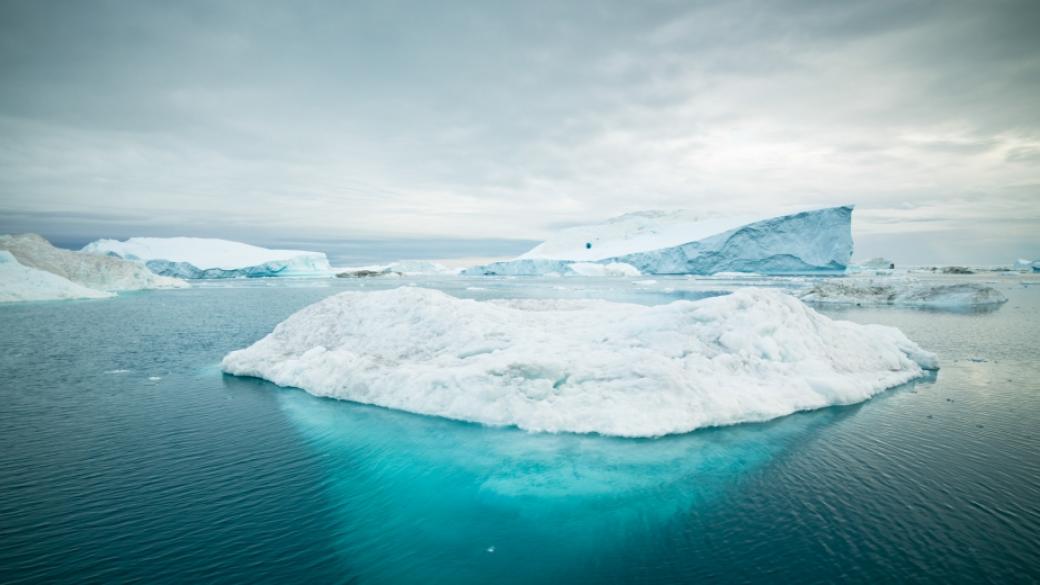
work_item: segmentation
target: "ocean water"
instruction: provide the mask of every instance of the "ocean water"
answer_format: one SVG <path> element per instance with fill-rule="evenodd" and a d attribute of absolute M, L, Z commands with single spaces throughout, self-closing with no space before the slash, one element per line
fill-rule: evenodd
<path fill-rule="evenodd" d="M 294 311 L 340 290 L 419 284 L 474 298 L 547 296 L 601 298 L 650 304 L 722 294 L 738 285 L 802 286 L 805 280 L 643 279 L 435 279 L 209 282 L 190 289 L 126 294 L 114 300 L 0 305 L 0 582 L 447 583 L 936 582 L 1034 582 L 1040 580 L 1040 290 L 1034 277 L 992 277 L 1011 301 L 993 311 L 943 312 L 890 308 L 826 309 L 833 317 L 896 326 L 942 359 L 939 374 L 890 391 L 863 404 L 802 413 L 761 424 L 740 425 L 651 440 L 532 433 L 457 422 L 325 399 L 258 380 L 224 376 L 217 365 L 224 354 L 253 342 Z"/>

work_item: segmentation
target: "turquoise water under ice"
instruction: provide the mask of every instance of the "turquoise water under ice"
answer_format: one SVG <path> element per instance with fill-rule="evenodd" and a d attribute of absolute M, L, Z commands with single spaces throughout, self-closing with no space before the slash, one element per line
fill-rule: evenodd
<path fill-rule="evenodd" d="M 461 423 L 314 397 L 260 381 L 223 376 L 217 364 L 226 352 L 252 343 L 295 310 L 345 288 L 384 288 L 414 281 L 260 281 L 203 284 L 192 289 L 128 294 L 114 300 L 0 305 L 0 582 L 175 582 L 520 583 L 861 582 L 1024 582 L 1040 580 L 1040 289 L 1007 277 L 998 284 L 1012 300 L 995 311 L 951 313 L 886 308 L 825 311 L 835 317 L 900 326 L 913 340 L 941 355 L 939 375 L 896 389 L 863 404 L 798 414 L 767 423 L 736 426 L 653 440 L 540 434 Z M 469 280 L 440 279 L 424 283 L 467 297 L 535 296 L 594 297 L 652 303 L 723 293 L 733 283 L 668 279 L 638 283 L 615 279 Z"/>

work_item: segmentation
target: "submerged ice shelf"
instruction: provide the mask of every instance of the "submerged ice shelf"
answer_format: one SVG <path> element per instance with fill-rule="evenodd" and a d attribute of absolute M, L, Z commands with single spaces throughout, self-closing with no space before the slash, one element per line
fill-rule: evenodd
<path fill-rule="evenodd" d="M 226 373 L 262 378 L 319 395 L 490 425 L 512 425 L 532 431 L 594 433 L 631 437 L 660 436 L 705 427 L 771 419 L 798 411 L 858 402 L 938 367 L 936 357 L 913 343 L 895 328 L 830 320 L 784 292 L 746 288 L 726 296 L 650 307 L 593 300 L 505 300 L 481 302 L 459 299 L 435 290 L 404 287 L 378 293 L 345 292 L 298 311 L 251 347 L 229 353 L 221 364 Z"/>
<path fill-rule="evenodd" d="M 234 241 L 206 238 L 174 237 L 166 238 L 138 237 L 122 241 L 106 239 L 94 241 L 83 248 L 83 252 L 143 261 L 153 272 L 163 275 L 191 279 L 291 276 L 331 276 L 331 268 L 325 253 L 297 250 L 269 249 Z"/>
<path fill-rule="evenodd" d="M 551 273 L 573 274 L 576 263 L 624 264 L 644 274 L 689 274 L 706 275 L 721 272 L 755 272 L 769 274 L 844 272 L 852 254 L 851 218 L 853 206 L 841 206 L 774 217 L 745 217 L 696 220 L 681 212 L 643 212 L 622 216 L 597 225 L 576 227 L 565 230 L 516 259 L 474 267 L 463 271 L 463 275 L 535 275 Z"/>

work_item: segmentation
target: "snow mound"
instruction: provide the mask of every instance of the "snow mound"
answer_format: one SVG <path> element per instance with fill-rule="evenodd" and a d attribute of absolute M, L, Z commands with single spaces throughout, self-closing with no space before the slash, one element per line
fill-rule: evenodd
<path fill-rule="evenodd" d="M 1007 297 L 995 288 L 975 283 L 944 284 L 909 280 L 891 281 L 835 279 L 820 282 L 800 297 L 803 301 L 820 304 L 859 305 L 895 305 L 917 307 L 944 308 L 966 308 L 998 305 L 1008 301 Z"/>
<path fill-rule="evenodd" d="M 719 272 L 752 272 L 771 274 L 844 271 L 852 254 L 851 219 L 853 206 L 842 206 L 773 217 L 744 217 L 695 220 L 686 212 L 644 212 L 622 216 L 598 225 L 570 228 L 514 260 L 468 268 L 463 275 L 536 275 L 551 272 L 567 273 L 567 268 L 575 262 L 626 263 L 645 274 L 713 274 Z"/>
<path fill-rule="evenodd" d="M 132 260 L 141 260 L 155 273 L 189 279 L 288 276 L 331 276 L 331 268 L 325 254 L 320 252 L 268 249 L 243 243 L 219 239 L 180 237 L 162 238 L 137 237 L 122 241 L 106 239 L 94 241 L 83 248 L 83 252 L 100 255 L 110 255 Z"/>
<path fill-rule="evenodd" d="M 107 291 L 121 291 L 162 288 L 179 288 L 189 286 L 185 281 L 158 275 L 152 272 L 142 264 L 113 257 L 85 254 L 57 248 L 41 236 L 34 234 L 0 235 L 0 250 L 7 250 L 23 265 L 52 273 L 89 288 Z"/>
<path fill-rule="evenodd" d="M 409 286 L 376 293 L 344 292 L 298 311 L 250 347 L 227 354 L 221 366 L 229 374 L 264 378 L 280 385 L 302 388 L 312 394 L 491 425 L 513 425 L 532 431 L 595 433 L 632 437 L 658 436 L 712 426 L 771 419 L 798 411 L 858 402 L 937 368 L 936 358 L 893 328 L 830 320 L 784 292 L 744 288 L 728 296 L 649 307 L 596 300 L 510 300 L 481 302 L 459 299 L 438 291 Z"/>
<path fill-rule="evenodd" d="M 55 274 L 20 264 L 13 254 L 6 250 L 0 250 L 0 302 L 36 301 L 74 299 L 96 299 L 113 297 L 113 293 L 96 290 L 78 284 Z"/>

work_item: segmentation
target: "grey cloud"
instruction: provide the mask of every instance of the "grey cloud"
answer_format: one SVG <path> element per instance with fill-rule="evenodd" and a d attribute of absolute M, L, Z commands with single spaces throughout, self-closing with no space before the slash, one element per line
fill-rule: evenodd
<path fill-rule="evenodd" d="M 1033 218 L 1040 199 L 1033 155 L 1040 147 L 1040 44 L 1036 37 L 1040 8 L 1032 1 L 962 2 L 612 2 L 438 3 L 376 2 L 109 2 L 0 2 L 0 210 L 37 214 L 18 220 L 25 227 L 192 233 L 251 230 L 273 240 L 310 236 L 375 241 L 388 237 L 538 238 L 553 228 L 647 207 L 693 207 L 719 213 L 856 201 L 863 213 L 857 229 L 916 229 L 927 221 L 900 212 L 903 202 L 935 214 L 951 199 L 959 201 L 958 218 L 980 217 L 980 230 L 995 230 L 1008 205 Z M 65 222 L 47 213 L 99 213 L 98 221 Z M 1036 250 L 1038 238 L 1023 236 L 1005 246 Z M 962 239 L 945 235 L 954 256 Z M 1026 184 L 1027 197 L 1008 194 Z"/>

